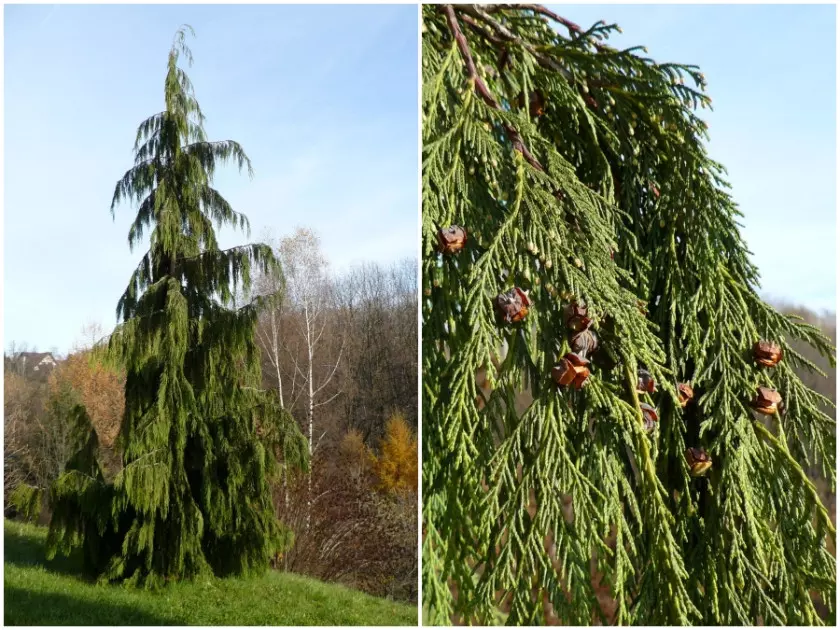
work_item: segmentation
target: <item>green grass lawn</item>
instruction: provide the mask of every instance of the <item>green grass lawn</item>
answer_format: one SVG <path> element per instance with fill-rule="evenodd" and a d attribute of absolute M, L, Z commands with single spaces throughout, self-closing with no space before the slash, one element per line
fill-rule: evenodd
<path fill-rule="evenodd" d="M 83 578 L 78 572 L 79 560 L 73 557 L 47 561 L 45 553 L 46 529 L 6 520 L 4 524 L 4 625 L 286 625 L 417 625 L 416 606 L 381 599 L 337 585 L 325 583 L 302 576 L 272 571 L 259 579 L 220 579 L 208 578 L 172 585 L 155 592 L 120 586 L 98 586 Z"/>

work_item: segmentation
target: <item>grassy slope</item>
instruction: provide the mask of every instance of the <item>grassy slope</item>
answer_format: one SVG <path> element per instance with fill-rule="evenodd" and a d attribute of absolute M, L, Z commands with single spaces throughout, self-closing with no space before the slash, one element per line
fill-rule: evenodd
<path fill-rule="evenodd" d="M 78 574 L 76 558 L 45 559 L 45 528 L 4 521 L 4 625 L 11 625 L 301 625 L 417 625 L 416 607 L 380 599 L 343 587 L 296 575 L 270 572 L 259 579 L 206 579 L 169 586 L 155 593 L 117 586 L 97 586 L 86 581 Z"/>

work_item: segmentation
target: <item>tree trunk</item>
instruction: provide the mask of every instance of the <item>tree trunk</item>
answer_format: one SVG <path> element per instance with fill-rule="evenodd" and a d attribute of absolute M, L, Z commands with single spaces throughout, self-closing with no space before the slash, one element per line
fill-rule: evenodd
<path fill-rule="evenodd" d="M 280 406 L 284 408 L 284 403 L 282 385 L 282 379 L 280 369 L 278 333 L 276 319 L 276 311 L 272 310 L 271 316 L 272 342 L 273 361 L 276 373 L 277 383 L 277 387 L 279 398 Z"/>
<path fill-rule="evenodd" d="M 309 312 L 307 307 L 306 312 L 307 342 L 308 362 L 307 368 L 308 370 L 308 403 L 307 412 L 308 434 L 308 440 L 310 464 L 307 476 L 308 491 L 307 492 L 307 507 L 306 528 L 309 529 L 311 520 L 312 500 L 313 437 L 314 413 L 313 365 L 313 352 L 312 333 L 309 316 Z"/>

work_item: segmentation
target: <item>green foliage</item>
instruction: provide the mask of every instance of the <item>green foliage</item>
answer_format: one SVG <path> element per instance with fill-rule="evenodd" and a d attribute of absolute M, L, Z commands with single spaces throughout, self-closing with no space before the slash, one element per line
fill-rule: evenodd
<path fill-rule="evenodd" d="M 34 521 L 39 517 L 42 507 L 43 489 L 23 483 L 21 483 L 14 489 L 9 497 L 9 505 L 13 507 L 22 517 L 25 521 Z"/>
<path fill-rule="evenodd" d="M 695 66 L 654 62 L 635 49 L 617 50 L 602 43 L 617 26 L 598 23 L 586 31 L 537 5 L 505 6 L 440 5 L 423 7 L 423 381 L 424 595 L 431 623 L 494 622 L 503 607 L 511 624 L 545 622 L 544 598 L 562 622 L 581 626 L 599 619 L 593 566 L 611 590 L 617 608 L 610 621 L 623 624 L 819 624 L 810 592 L 833 604 L 836 570 L 825 540 L 835 529 L 802 467 L 816 463 L 834 486 L 834 421 L 821 410 L 826 399 L 802 385 L 793 368 L 816 368 L 790 346 L 801 339 L 832 360 L 834 349 L 818 329 L 780 314 L 757 297 L 758 275 L 738 230 L 738 209 L 727 192 L 722 167 L 709 158 L 702 143 L 708 132 L 696 110 L 710 105 L 703 76 Z M 570 350 L 563 308 L 571 302 L 585 303 L 601 345 L 584 389 L 557 388 L 551 378 L 552 367 Z M 494 315 L 493 297 L 515 286 L 530 292 L 531 309 L 522 323 L 503 323 Z M 747 406 L 758 385 L 778 388 L 786 407 L 767 427 Z M 758 369 L 750 351 L 758 339 L 772 339 L 784 347 L 785 359 L 773 369 Z M 462 252 L 444 256 L 436 250 L 438 229 L 454 224 L 466 227 L 469 237 Z M 707 477 L 691 478 L 683 453 L 688 446 L 706 448 L 714 462 Z M 649 369 L 659 388 L 654 395 L 636 393 L 637 368 Z M 658 406 L 659 422 L 651 433 L 644 429 L 641 402 Z M 677 383 L 691 383 L 696 397 L 684 409 L 677 398 Z M 486 369 L 487 387 L 480 388 L 475 375 Z"/>
<path fill-rule="evenodd" d="M 293 466 L 305 463 L 305 444 L 296 424 L 271 396 L 258 389 L 260 381 L 259 352 L 253 337 L 259 302 L 236 308 L 233 297 L 238 287 L 248 292 L 252 270 L 266 272 L 277 265 L 269 247 L 258 243 L 220 251 L 213 228 L 227 224 L 248 230 L 247 218 L 233 210 L 211 183 L 217 162 L 232 161 L 251 172 L 250 161 L 236 141 L 208 142 L 203 131 L 203 116 L 186 73 L 177 65 L 181 55 L 192 61 L 180 29 L 169 55 L 164 95 L 166 108 L 140 124 L 135 145 L 135 165 L 116 183 L 111 210 L 124 200 L 140 205 L 127 239 L 132 250 L 148 232 L 149 245 L 118 304 L 117 315 L 123 322 L 108 339 L 108 355 L 126 370 L 125 411 L 117 443 L 124 463 L 112 484 L 104 480 L 96 455 L 98 439 L 84 409 L 77 409 L 79 436 L 77 453 L 53 489 L 55 509 L 50 535 L 51 553 L 83 545 L 88 566 L 104 580 L 125 580 L 151 586 L 196 575 L 210 568 L 216 575 L 242 575 L 264 571 L 270 558 L 288 545 L 288 534 L 275 517 L 268 482 L 276 470 L 275 448 L 281 448 Z M 257 436 L 257 426 L 268 428 L 266 440 Z"/>
<path fill-rule="evenodd" d="M 98 585 L 82 579 L 76 555 L 45 562 L 45 529 L 6 520 L 4 524 L 4 624 L 34 626 L 248 626 L 252 625 L 285 626 L 417 625 L 416 606 L 375 597 L 344 587 L 289 573 L 271 572 L 261 577 L 220 579 L 210 578 L 180 583 L 155 591 L 122 588 L 116 585 Z"/>

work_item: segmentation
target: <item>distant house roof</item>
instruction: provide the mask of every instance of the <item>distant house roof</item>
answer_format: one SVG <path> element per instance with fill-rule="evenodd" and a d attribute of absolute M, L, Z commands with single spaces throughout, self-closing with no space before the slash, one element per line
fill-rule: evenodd
<path fill-rule="evenodd" d="M 14 357 L 6 358 L 12 362 L 13 368 L 17 369 L 25 377 L 45 378 L 58 363 L 52 353 L 48 352 L 39 353 L 37 352 L 21 352 Z"/>
<path fill-rule="evenodd" d="M 38 364 L 44 363 L 49 364 L 55 364 L 55 360 L 51 352 L 40 353 L 34 352 L 21 352 L 18 356 L 24 359 L 27 363 Z"/>

